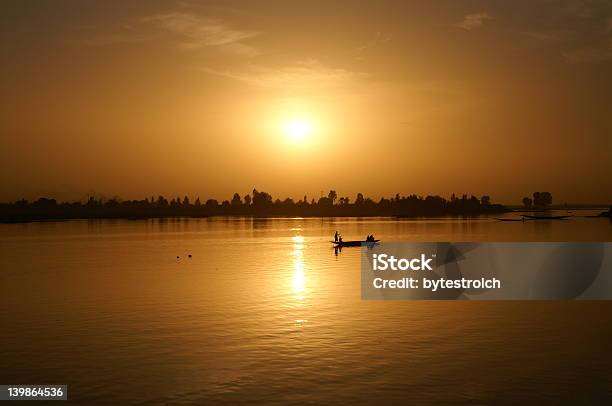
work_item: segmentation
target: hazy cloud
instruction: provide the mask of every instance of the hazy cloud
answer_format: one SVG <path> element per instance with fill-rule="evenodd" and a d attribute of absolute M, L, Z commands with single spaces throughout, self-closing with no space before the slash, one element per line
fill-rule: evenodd
<path fill-rule="evenodd" d="M 596 45 L 568 51 L 563 51 L 562 54 L 563 58 L 569 63 L 582 63 L 603 61 L 612 60 L 612 38 L 606 41 Z"/>
<path fill-rule="evenodd" d="M 146 23 L 153 23 L 158 24 L 161 28 L 170 33 L 182 37 L 182 41 L 181 45 L 185 48 L 197 48 L 207 46 L 217 46 L 238 43 L 242 40 L 256 36 L 258 32 L 237 29 L 233 28 L 221 21 L 208 18 L 203 18 L 191 13 L 182 13 L 176 12 L 174 13 L 160 14 L 143 18 L 142 21 Z"/>
<path fill-rule="evenodd" d="M 476 28 L 482 27 L 487 20 L 492 20 L 493 18 L 491 15 L 485 12 L 480 12 L 478 13 L 474 13 L 465 15 L 463 21 L 457 24 L 457 27 L 467 30 L 472 30 Z"/>
<path fill-rule="evenodd" d="M 552 32 L 538 31 L 520 31 L 519 33 L 529 38 L 543 42 L 547 42 L 549 43 L 561 41 L 566 35 L 562 32 L 556 31 Z"/>
<path fill-rule="evenodd" d="M 357 59 L 361 59 L 362 55 L 369 49 L 376 47 L 378 45 L 383 44 L 389 42 L 393 37 L 389 35 L 384 35 L 380 32 L 377 32 L 375 36 L 370 40 L 355 48 L 350 53 Z"/>
<path fill-rule="evenodd" d="M 245 82 L 255 86 L 279 88 L 323 88 L 340 86 L 358 77 L 363 77 L 364 74 L 349 71 L 344 69 L 328 67 L 315 60 L 304 60 L 293 65 L 277 69 L 255 65 L 251 65 L 246 69 L 239 72 L 226 70 L 225 71 L 209 68 L 204 68 L 205 71 L 209 73 L 223 76 Z"/>
<path fill-rule="evenodd" d="M 586 63 L 612 60 L 612 18 L 607 19 L 599 22 L 595 31 L 582 47 L 579 47 L 561 52 L 563 57 L 568 63 Z"/>
<path fill-rule="evenodd" d="M 258 32 L 254 31 L 237 29 L 218 19 L 204 18 L 192 13 L 173 12 L 144 17 L 132 24 L 119 27 L 114 33 L 95 36 L 83 41 L 87 45 L 96 46 L 109 45 L 119 43 L 136 43 L 158 38 L 162 35 L 170 35 L 177 38 L 179 47 L 186 50 L 197 49 L 205 47 L 217 47 L 227 52 L 251 57 L 260 54 L 257 49 L 241 41 L 257 36 Z"/>

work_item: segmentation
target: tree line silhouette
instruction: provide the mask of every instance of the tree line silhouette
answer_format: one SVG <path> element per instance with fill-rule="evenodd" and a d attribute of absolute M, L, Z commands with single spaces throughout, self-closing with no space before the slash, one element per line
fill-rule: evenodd
<path fill-rule="evenodd" d="M 531 209 L 546 209 L 551 206 L 553 201 L 552 196 L 550 192 L 534 192 L 532 195 L 533 198 L 527 197 L 523 197 L 522 201 L 524 208 L 528 210 Z"/>
<path fill-rule="evenodd" d="M 491 213 L 503 213 L 511 210 L 499 204 L 492 204 L 489 196 L 478 197 L 465 195 L 457 197 L 453 194 L 449 200 L 439 196 L 419 196 L 414 194 L 407 196 L 396 195 L 390 198 L 381 198 L 378 202 L 358 192 L 354 201 L 347 197 L 340 197 L 333 189 L 325 196 L 309 200 L 306 195 L 297 202 L 290 198 L 282 200 L 274 198 L 268 193 L 254 189 L 251 194 L 241 196 L 236 192 L 230 200 L 219 201 L 212 198 L 202 202 L 199 198 L 192 202 L 187 196 L 168 200 L 162 196 L 147 198 L 143 200 L 120 200 L 115 198 L 106 200 L 91 197 L 85 202 L 58 202 L 51 198 L 41 198 L 31 203 L 24 199 L 11 203 L 0 203 L 0 222 L 11 222 L 54 219 L 131 218 L 234 216 L 291 216 L 310 217 L 353 216 L 357 217 L 382 216 L 411 217 L 452 215 L 469 216 Z"/>

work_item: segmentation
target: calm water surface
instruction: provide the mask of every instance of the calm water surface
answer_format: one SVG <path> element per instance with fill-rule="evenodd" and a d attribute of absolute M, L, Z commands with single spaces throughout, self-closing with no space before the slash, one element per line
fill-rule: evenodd
<path fill-rule="evenodd" d="M 336 229 L 347 239 L 363 238 L 369 232 L 386 241 L 612 241 L 612 223 L 605 219 L 576 218 L 564 221 L 503 223 L 490 219 L 426 219 L 397 221 L 390 219 L 282 219 L 218 218 L 134 221 L 78 221 L 0 225 L 0 384 L 66 383 L 70 400 L 85 404 L 278 403 L 282 404 L 451 403 L 514 403 L 521 400 L 603 404 L 612 394 L 612 352 L 612 302 L 381 302 L 360 300 L 359 249 L 345 249 L 336 256 L 328 241 Z"/>

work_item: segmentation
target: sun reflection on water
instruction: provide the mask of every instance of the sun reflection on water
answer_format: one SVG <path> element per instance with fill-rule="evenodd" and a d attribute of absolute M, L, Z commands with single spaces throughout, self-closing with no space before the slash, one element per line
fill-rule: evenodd
<path fill-rule="evenodd" d="M 293 245 L 293 255 L 297 252 L 301 253 L 304 247 L 304 237 L 299 235 L 297 235 L 292 237 Z"/>
<path fill-rule="evenodd" d="M 294 260 L 293 284 L 293 292 L 297 294 L 299 293 L 303 293 L 305 289 L 305 277 L 303 268 L 303 264 L 300 259 Z"/>
<path fill-rule="evenodd" d="M 304 247 L 304 236 L 297 235 L 292 237 L 293 247 L 292 255 L 293 259 L 292 291 L 295 295 L 295 299 L 302 301 L 304 300 L 306 291 L 306 281 L 304 269 L 303 251 Z"/>

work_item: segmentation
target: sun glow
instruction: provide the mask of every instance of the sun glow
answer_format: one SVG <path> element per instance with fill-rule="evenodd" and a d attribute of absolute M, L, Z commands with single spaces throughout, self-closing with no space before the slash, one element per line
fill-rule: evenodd
<path fill-rule="evenodd" d="M 282 129 L 284 134 L 293 140 L 297 141 L 301 141 L 306 139 L 312 132 L 312 125 L 310 121 L 303 119 L 292 119 L 285 121 L 282 125 Z"/>

